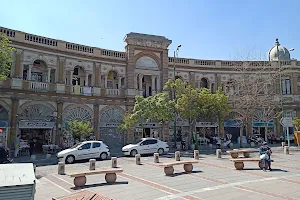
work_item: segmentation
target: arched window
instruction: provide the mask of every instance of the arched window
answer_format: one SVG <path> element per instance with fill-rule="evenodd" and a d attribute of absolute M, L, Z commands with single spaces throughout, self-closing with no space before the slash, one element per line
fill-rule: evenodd
<path fill-rule="evenodd" d="M 200 88 L 208 88 L 208 82 L 206 78 L 201 78 L 200 84 Z"/>

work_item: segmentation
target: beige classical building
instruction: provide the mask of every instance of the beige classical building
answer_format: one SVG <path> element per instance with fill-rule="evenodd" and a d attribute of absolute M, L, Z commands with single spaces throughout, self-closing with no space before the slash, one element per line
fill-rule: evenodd
<path fill-rule="evenodd" d="M 133 109 L 135 95 L 149 96 L 161 91 L 164 84 L 168 79 L 174 78 L 173 66 L 174 58 L 168 56 L 168 47 L 172 41 L 162 36 L 133 33 L 127 34 L 124 39 L 126 43 L 125 52 L 121 52 L 76 44 L 65 41 L 53 39 L 0 27 L 0 32 L 5 33 L 12 42 L 12 46 L 16 48 L 13 58 L 13 64 L 10 79 L 0 83 L 0 127 L 2 131 L 0 135 L 0 145 L 5 145 L 17 135 L 26 140 L 36 138 L 42 143 L 61 143 L 64 127 L 69 120 L 89 120 L 92 124 L 96 137 L 101 139 L 111 147 L 118 149 L 124 144 L 144 136 L 150 136 L 154 132 L 159 132 L 161 138 L 170 141 L 172 135 L 172 127 L 167 127 L 162 136 L 159 124 L 153 123 L 147 123 L 143 125 L 143 129 L 138 127 L 133 131 L 123 133 L 117 128 L 125 111 Z M 231 69 L 235 62 L 222 60 L 206 60 L 182 58 L 178 58 L 176 64 L 176 75 L 197 87 L 207 87 L 214 92 L 218 86 L 224 86 L 232 76 Z M 299 91 L 300 83 L 300 61 L 290 59 L 289 51 L 277 43 L 269 52 L 270 65 L 277 65 L 278 54 L 280 54 L 281 64 L 288 68 L 289 76 L 284 77 L 284 96 L 288 98 L 285 104 L 286 116 L 292 116 L 299 115 L 298 111 L 300 99 Z M 217 133 L 217 124 L 200 120 L 196 125 L 199 132 Z M 185 120 L 178 118 L 177 123 L 178 128 L 183 132 L 189 127 Z M 225 129 L 235 133 L 235 125 L 225 121 Z M 281 128 L 276 121 L 272 126 L 277 126 L 277 131 Z M 262 129 L 254 124 L 252 128 Z"/>

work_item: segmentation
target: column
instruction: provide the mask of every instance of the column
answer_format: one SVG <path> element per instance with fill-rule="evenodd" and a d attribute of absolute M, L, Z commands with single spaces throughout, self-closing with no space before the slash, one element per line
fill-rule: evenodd
<path fill-rule="evenodd" d="M 134 89 L 138 89 L 138 83 L 137 82 L 138 74 L 135 74 L 134 77 Z"/>
<path fill-rule="evenodd" d="M 158 75 L 156 78 L 157 84 L 157 89 L 156 87 L 157 94 L 161 89 L 160 82 L 160 78 Z"/>
<path fill-rule="evenodd" d="M 143 90 L 142 83 L 143 75 L 139 74 L 139 90 L 142 91 Z"/>
<path fill-rule="evenodd" d="M 63 123 L 62 119 L 63 109 L 63 102 L 59 100 L 57 102 L 57 113 L 56 128 L 56 132 L 54 142 L 55 140 L 55 144 L 57 144 L 61 145 L 62 143 L 61 139 L 63 124 L 61 123 Z"/>
<path fill-rule="evenodd" d="M 156 91 L 155 84 L 155 80 L 156 76 L 152 75 L 151 78 L 152 82 L 152 86 L 151 84 L 152 91 Z"/>
<path fill-rule="evenodd" d="M 122 77 L 120 75 L 118 78 L 118 89 L 121 89 L 121 81 Z"/>
<path fill-rule="evenodd" d="M 69 85 L 72 85 L 73 75 L 73 70 L 71 70 L 69 71 L 70 75 Z"/>
<path fill-rule="evenodd" d="M 88 78 L 89 74 L 87 72 L 85 75 L 85 86 L 88 86 Z"/>
<path fill-rule="evenodd" d="M 107 83 L 108 75 L 105 75 L 105 84 L 104 82 L 105 86 L 103 87 L 107 88 Z"/>
<path fill-rule="evenodd" d="M 12 97 L 11 115 L 10 124 L 10 136 L 8 136 L 8 138 L 12 138 L 12 140 L 8 140 L 9 144 L 8 143 L 8 147 L 13 147 L 15 138 L 18 131 L 17 124 L 18 124 L 17 120 L 17 116 L 19 104 L 19 99 L 16 97 Z"/>
<path fill-rule="evenodd" d="M 51 72 L 51 68 L 47 68 L 47 82 L 50 83 L 50 78 Z"/>
<path fill-rule="evenodd" d="M 97 140 L 99 140 L 99 106 L 98 104 L 94 104 L 93 109 L 94 113 L 93 122 L 93 128 L 96 139 Z"/>
<path fill-rule="evenodd" d="M 30 63 L 29 68 L 27 75 L 27 80 L 31 80 L 31 74 L 33 65 L 31 64 Z"/>

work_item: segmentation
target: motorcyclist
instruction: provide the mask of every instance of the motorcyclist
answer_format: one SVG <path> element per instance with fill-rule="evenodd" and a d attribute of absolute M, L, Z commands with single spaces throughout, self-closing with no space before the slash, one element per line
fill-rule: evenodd
<path fill-rule="evenodd" d="M 267 142 L 263 142 L 260 148 L 259 149 L 259 154 L 260 152 L 262 162 L 263 170 L 266 171 L 267 166 L 268 166 L 270 171 L 272 171 L 271 166 L 271 159 L 270 157 L 272 152 L 270 147 L 267 144 Z M 268 165 L 266 165 L 267 163 Z"/>

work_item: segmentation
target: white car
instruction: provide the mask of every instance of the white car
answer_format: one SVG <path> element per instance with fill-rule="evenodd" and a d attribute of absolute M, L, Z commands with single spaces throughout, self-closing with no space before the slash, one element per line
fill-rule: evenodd
<path fill-rule="evenodd" d="M 157 152 L 158 153 L 161 155 L 165 153 L 169 152 L 169 147 L 167 143 L 157 139 L 153 138 L 143 138 L 140 140 L 136 142 L 138 143 L 134 144 L 131 144 L 127 145 L 122 148 L 122 152 L 126 155 L 134 156 L 137 154 L 152 154 Z"/>
<path fill-rule="evenodd" d="M 110 155 L 110 153 L 109 149 L 107 145 L 101 141 L 85 141 L 80 143 L 79 143 L 68 149 L 66 149 L 58 153 L 57 156 L 60 162 L 64 162 L 69 164 L 72 163 L 77 160 L 81 160 L 95 158 L 99 158 L 103 160 L 107 159 Z"/>

